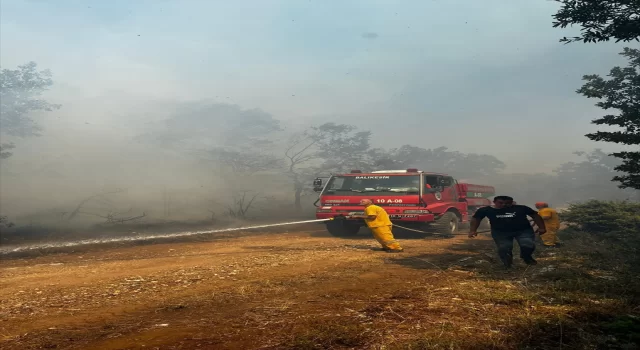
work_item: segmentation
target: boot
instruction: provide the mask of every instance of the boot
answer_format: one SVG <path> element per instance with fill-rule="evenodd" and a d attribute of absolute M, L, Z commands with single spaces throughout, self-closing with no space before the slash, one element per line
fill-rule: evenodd
<path fill-rule="evenodd" d="M 511 256 L 507 256 L 506 258 L 502 260 L 503 264 L 506 269 L 510 269 L 512 267 L 513 263 L 513 257 Z"/>

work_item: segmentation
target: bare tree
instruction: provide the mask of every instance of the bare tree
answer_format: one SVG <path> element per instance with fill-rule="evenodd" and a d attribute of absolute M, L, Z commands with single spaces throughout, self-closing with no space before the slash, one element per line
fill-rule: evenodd
<path fill-rule="evenodd" d="M 81 212 L 82 214 L 91 215 L 103 218 L 106 220 L 105 223 L 110 224 L 123 224 L 124 222 L 128 222 L 138 220 L 146 216 L 146 214 L 144 211 L 141 215 L 133 216 L 125 216 L 122 214 L 126 214 L 132 211 L 131 207 L 130 209 L 125 212 L 109 211 L 106 215 L 94 213 L 86 212 Z"/>
<path fill-rule="evenodd" d="M 66 216 L 66 220 L 69 221 L 73 220 L 78 214 L 83 214 L 82 210 L 84 206 L 93 201 L 111 206 L 112 204 L 111 200 L 108 197 L 108 195 L 121 193 L 125 191 L 122 189 L 111 190 L 103 191 L 99 193 L 92 195 L 82 200 L 77 204 L 76 208 L 67 215 L 63 212 L 62 216 Z"/>
<path fill-rule="evenodd" d="M 294 203 L 297 210 L 301 210 L 301 196 L 306 190 L 310 190 L 309 185 L 314 177 L 333 172 L 342 172 L 352 169 L 366 168 L 368 164 L 368 158 L 370 131 L 359 131 L 355 126 L 331 123 L 326 123 L 312 128 L 293 136 L 285 150 L 285 159 L 287 163 L 286 172 L 293 181 L 294 188 Z"/>
<path fill-rule="evenodd" d="M 266 199 L 260 192 L 246 191 L 238 191 L 232 193 L 231 202 L 227 202 L 226 206 L 227 214 L 230 217 L 237 219 L 246 219 L 249 212 L 257 207 L 259 201 Z"/>
<path fill-rule="evenodd" d="M 318 145 L 318 138 L 316 134 L 306 131 L 292 137 L 285 151 L 285 157 L 287 164 L 287 174 L 293 180 L 294 200 L 295 210 L 300 211 L 302 207 L 301 202 L 301 198 L 304 191 L 308 185 L 308 181 L 312 173 L 315 173 L 315 169 L 310 169 L 309 167 L 303 168 L 307 164 L 319 159 L 318 153 L 314 146 Z"/>
<path fill-rule="evenodd" d="M 280 167 L 282 163 L 278 157 L 264 152 L 256 151 L 256 148 L 246 150 L 240 149 L 234 149 L 216 148 L 208 152 L 212 157 L 210 159 L 217 162 L 218 164 L 231 170 L 235 174 L 251 175 L 260 172 L 274 170 Z"/>
<path fill-rule="evenodd" d="M 211 214 L 210 218 L 211 222 L 215 224 L 217 222 L 216 213 L 214 210 L 208 209 L 206 210 Z"/>
<path fill-rule="evenodd" d="M 264 181 L 260 181 L 259 176 L 282 168 L 282 159 L 271 154 L 264 150 L 270 147 L 270 142 L 256 141 L 249 146 L 243 147 L 220 147 L 207 151 L 208 159 L 218 166 L 217 177 L 223 179 L 230 194 L 230 201 L 224 204 L 228 216 L 239 219 L 245 219 L 250 210 L 255 209 L 256 201 L 264 197 Z M 261 188 L 256 188 L 257 184 Z"/>

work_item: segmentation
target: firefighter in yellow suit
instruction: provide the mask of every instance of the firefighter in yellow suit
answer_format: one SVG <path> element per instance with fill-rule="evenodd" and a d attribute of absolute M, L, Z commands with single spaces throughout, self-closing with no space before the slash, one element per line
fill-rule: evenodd
<path fill-rule="evenodd" d="M 540 236 L 544 246 L 553 247 L 559 242 L 557 237 L 557 233 L 560 227 L 560 222 L 558 214 L 556 210 L 549 207 L 548 203 L 543 202 L 539 202 L 535 204 L 539 214 L 543 219 L 545 223 L 546 228 L 546 232 Z"/>
<path fill-rule="evenodd" d="M 353 215 L 352 218 L 360 218 L 365 220 L 365 222 L 372 232 L 374 237 L 382 246 L 384 251 L 391 252 L 401 252 L 404 250 L 395 239 L 392 232 L 392 224 L 386 211 L 381 207 L 373 204 L 370 199 L 362 199 L 359 204 L 365 207 L 364 215 Z"/>

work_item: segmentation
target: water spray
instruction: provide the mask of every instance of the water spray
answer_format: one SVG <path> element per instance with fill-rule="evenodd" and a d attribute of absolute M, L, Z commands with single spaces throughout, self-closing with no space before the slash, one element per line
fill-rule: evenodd
<path fill-rule="evenodd" d="M 56 248 L 71 247 L 94 244 L 129 242 L 142 241 L 156 239 L 184 237 L 206 234 L 248 230 L 273 227 L 311 223 L 316 223 L 334 220 L 334 218 L 329 218 L 325 219 L 321 219 L 300 221 L 270 224 L 242 227 L 221 229 L 215 230 L 182 232 L 166 234 L 162 234 L 139 236 L 119 237 L 100 239 L 90 239 L 67 242 L 56 242 L 39 244 L 10 248 L 12 247 L 0 248 L 0 254 L 4 254 L 27 251 L 51 248 Z M 336 219 L 343 218 L 338 216 Z"/>

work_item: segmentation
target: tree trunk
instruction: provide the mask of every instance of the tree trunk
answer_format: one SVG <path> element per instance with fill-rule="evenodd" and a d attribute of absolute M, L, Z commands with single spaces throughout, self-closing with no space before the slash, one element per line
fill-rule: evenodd
<path fill-rule="evenodd" d="M 301 184 L 296 184 L 294 188 L 294 205 L 295 209 L 297 212 L 301 212 L 302 208 L 301 201 L 301 196 L 303 188 L 302 188 Z"/>

